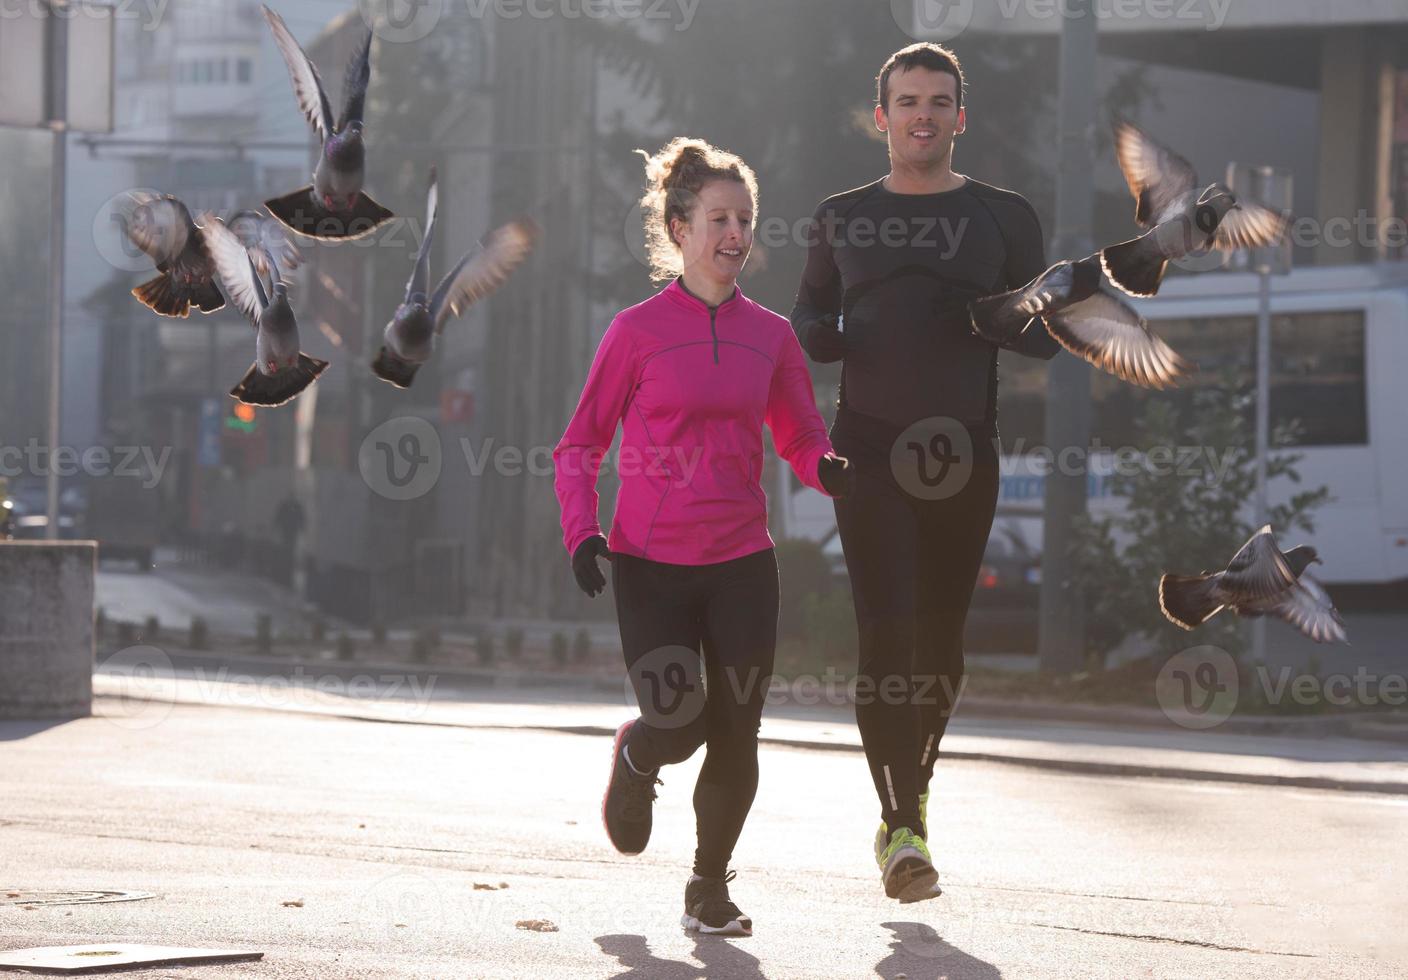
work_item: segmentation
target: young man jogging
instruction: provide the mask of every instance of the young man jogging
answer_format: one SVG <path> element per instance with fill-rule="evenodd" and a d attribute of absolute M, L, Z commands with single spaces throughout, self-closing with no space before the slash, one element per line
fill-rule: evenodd
<path fill-rule="evenodd" d="M 877 78 L 876 127 L 887 136 L 891 171 L 882 179 L 827 199 L 817 209 L 804 275 L 790 319 L 806 352 L 817 362 L 843 361 L 838 411 L 831 435 L 836 452 L 849 458 L 858 473 L 855 492 L 834 502 L 860 629 L 856 716 L 883 816 L 874 847 L 887 895 L 908 903 L 940 893 L 927 845 L 928 788 L 939 745 L 962 680 L 964 622 L 995 510 L 999 481 L 996 419 L 997 347 L 973 334 L 966 308 L 971 299 L 1024 285 L 1046 268 L 1041 228 L 1034 210 L 1022 196 L 953 172 L 953 141 L 965 128 L 962 70 L 955 56 L 938 45 L 921 42 L 891 55 Z M 1012 346 L 1020 354 L 1049 360 L 1060 348 L 1036 320 Z"/>

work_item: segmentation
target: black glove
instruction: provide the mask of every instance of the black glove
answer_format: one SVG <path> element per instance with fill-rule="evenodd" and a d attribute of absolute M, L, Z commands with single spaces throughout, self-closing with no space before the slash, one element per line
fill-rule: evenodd
<path fill-rule="evenodd" d="M 827 493 L 834 497 L 844 497 L 854 492 L 856 481 L 855 470 L 847 458 L 829 454 L 820 457 L 818 465 L 818 478 Z"/>
<path fill-rule="evenodd" d="M 571 559 L 571 565 L 579 587 L 591 598 L 605 590 L 606 580 L 597 563 L 598 555 L 611 561 L 611 556 L 606 539 L 600 535 L 593 535 L 579 544 Z"/>
<path fill-rule="evenodd" d="M 839 328 L 839 320 L 836 314 L 826 314 L 808 326 L 808 352 L 817 363 L 832 363 L 843 359 L 850 349 L 848 338 Z"/>

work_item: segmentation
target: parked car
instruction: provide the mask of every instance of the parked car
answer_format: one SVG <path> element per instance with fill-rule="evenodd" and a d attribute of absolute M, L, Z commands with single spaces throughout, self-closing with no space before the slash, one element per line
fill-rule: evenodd
<path fill-rule="evenodd" d="M 1040 554 L 1027 542 L 1016 522 L 999 522 L 993 525 L 976 582 L 965 629 L 965 650 L 971 653 L 1035 653 L 1037 649 L 1041 571 Z"/>
<path fill-rule="evenodd" d="M 48 539 L 47 486 L 42 480 L 11 484 L 9 499 L 11 505 L 8 509 L 11 516 L 13 537 L 17 539 Z M 59 502 L 59 539 L 77 539 L 83 537 L 85 498 L 77 486 L 61 487 Z"/>

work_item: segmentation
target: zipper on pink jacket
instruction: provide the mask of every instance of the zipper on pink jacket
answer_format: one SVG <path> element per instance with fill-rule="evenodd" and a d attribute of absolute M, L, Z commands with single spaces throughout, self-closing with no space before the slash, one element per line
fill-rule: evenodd
<path fill-rule="evenodd" d="M 715 322 L 717 307 L 709 307 L 711 334 L 713 341 L 713 359 L 715 364 L 719 364 L 718 340 Z"/>

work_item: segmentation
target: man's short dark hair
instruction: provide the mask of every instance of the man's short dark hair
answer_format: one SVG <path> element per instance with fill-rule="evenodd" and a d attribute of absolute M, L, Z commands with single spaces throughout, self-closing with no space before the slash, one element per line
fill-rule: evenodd
<path fill-rule="evenodd" d="M 888 112 L 889 80 L 893 71 L 918 67 L 951 75 L 957 82 L 957 107 L 962 109 L 965 80 L 957 55 L 940 45 L 932 42 L 919 42 L 901 49 L 890 56 L 877 77 L 877 104 Z"/>

